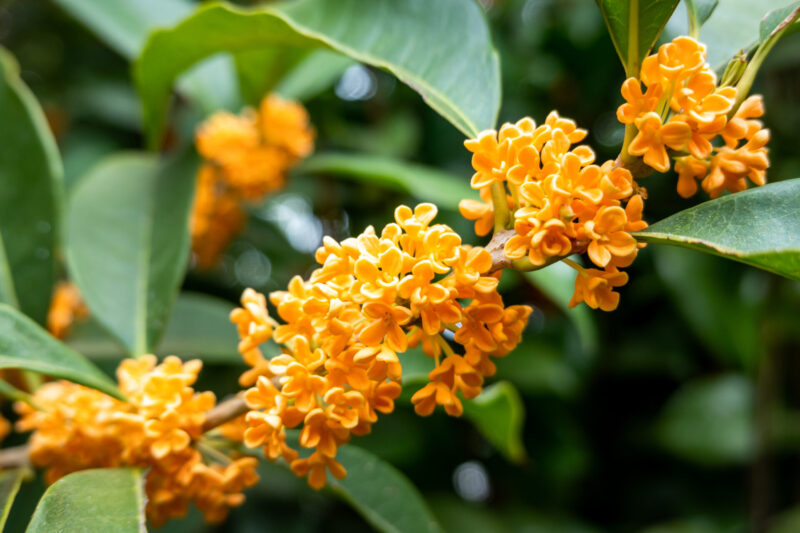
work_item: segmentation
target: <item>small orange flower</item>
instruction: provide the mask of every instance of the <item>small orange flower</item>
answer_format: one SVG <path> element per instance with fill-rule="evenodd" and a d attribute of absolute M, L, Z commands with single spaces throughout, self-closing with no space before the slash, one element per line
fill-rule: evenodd
<path fill-rule="evenodd" d="M 576 277 L 574 294 L 569 303 L 569 307 L 573 307 L 583 301 L 593 309 L 599 308 L 605 311 L 612 311 L 616 309 L 619 303 L 620 295 L 612 290 L 615 288 L 626 284 L 628 279 L 627 273 L 617 271 L 615 267 L 610 267 L 604 271 L 595 269 L 581 269 Z"/>
<path fill-rule="evenodd" d="M 628 151 L 631 155 L 642 156 L 645 163 L 660 172 L 669 171 L 670 163 L 666 148 L 667 147 L 677 150 L 685 149 L 691 137 L 691 128 L 684 121 L 671 121 L 666 124 L 662 124 L 662 120 L 656 113 L 650 112 L 636 119 L 635 124 L 638 129 L 638 133 L 628 147 Z"/>
<path fill-rule="evenodd" d="M 63 339 L 67 337 L 74 322 L 85 318 L 89 316 L 89 309 L 83 301 L 78 290 L 77 286 L 69 282 L 59 282 L 56 286 L 53 294 L 47 316 L 47 329 L 53 336 L 59 339 Z"/>

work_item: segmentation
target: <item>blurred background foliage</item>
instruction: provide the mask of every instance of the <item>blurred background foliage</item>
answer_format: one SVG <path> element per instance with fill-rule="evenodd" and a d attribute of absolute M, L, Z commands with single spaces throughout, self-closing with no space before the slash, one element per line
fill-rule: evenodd
<path fill-rule="evenodd" d="M 513 464 L 484 438 L 473 422 L 438 414 L 423 420 L 405 403 L 356 443 L 396 466 L 418 487 L 447 531 L 712 533 L 800 531 L 800 284 L 739 264 L 687 250 L 649 246 L 631 268 L 618 311 L 606 314 L 582 308 L 566 311 L 554 285 L 559 265 L 529 276 L 507 271 L 503 279 L 506 301 L 536 306 L 522 346 L 498 364 L 498 377 L 515 384 L 524 402 L 524 460 Z M 341 239 L 390 220 L 396 204 L 414 202 L 397 183 L 332 174 L 300 166 L 285 189 L 253 208 L 246 231 L 231 245 L 219 268 L 206 272 L 189 271 L 178 304 L 159 352 L 204 356 L 207 365 L 198 387 L 214 390 L 220 397 L 233 393 L 242 367 L 235 352 L 235 331 L 223 318 L 246 286 L 264 292 L 283 288 L 293 274 L 308 275 L 323 234 Z M 128 54 L 138 43 L 110 46 L 52 1 L 1 0 L 0 43 L 18 58 L 22 77 L 42 104 L 63 156 L 67 191 L 104 155 L 143 146 L 140 105 L 131 81 Z M 500 122 L 529 115 L 541 121 L 552 108 L 590 130 L 589 141 L 601 160 L 616 157 L 624 131 L 614 116 L 624 75 L 596 5 L 590 0 L 482 0 L 502 63 L 503 95 Z M 318 135 L 316 153 L 355 152 L 397 158 L 445 171 L 466 183 L 471 173 L 462 134 L 426 106 L 417 94 L 385 72 L 353 64 L 306 102 Z M 165 527 L 164 531 L 369 531 L 367 523 L 330 492 L 315 493 L 283 467 L 263 463 L 263 479 L 222 527 L 205 526 L 197 513 Z M 770 181 L 800 177 L 800 33 L 779 42 L 760 74 L 753 92 L 764 94 L 767 111 L 764 122 L 772 131 Z M 653 222 L 704 199 L 680 200 L 673 175 L 655 175 L 642 181 L 649 194 L 645 216 Z M 75 330 L 71 344 L 111 370 L 123 352 L 90 321 Z M 181 102 L 169 137 L 177 145 L 191 143 L 194 125 L 210 110 Z M 9 530 L 22 530 L 43 486 L 39 482 L 25 486 L 12 511 Z M 439 215 L 470 242 L 481 243 L 451 205 Z M 246 102 L 220 79 L 213 100 L 237 110 Z M 204 309 L 206 329 L 180 319 L 185 307 Z M 667 30 L 686 24 L 676 19 Z"/>

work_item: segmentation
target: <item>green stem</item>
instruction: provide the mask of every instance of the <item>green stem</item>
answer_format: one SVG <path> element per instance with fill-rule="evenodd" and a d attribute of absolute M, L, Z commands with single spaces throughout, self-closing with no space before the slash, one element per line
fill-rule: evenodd
<path fill-rule="evenodd" d="M 33 401 L 33 397 L 29 394 L 15 387 L 6 381 L 1 379 L 0 380 L 0 395 L 4 396 L 12 400 L 24 402 L 38 410 L 41 410 Z"/>
<path fill-rule="evenodd" d="M 741 104 L 748 95 L 760 67 L 770 51 L 778 41 L 786 32 L 793 23 L 800 19 L 800 6 L 791 12 L 789 16 L 780 23 L 764 41 L 760 44 L 746 68 L 741 78 L 736 86 L 737 92 L 737 97 L 733 107 L 728 115 L 729 118 L 734 116 Z"/>
<path fill-rule="evenodd" d="M 496 233 L 507 229 L 510 219 L 510 215 L 506 195 L 505 186 L 500 182 L 494 182 L 491 186 L 491 191 L 494 213 L 494 232 Z"/>
<path fill-rule="evenodd" d="M 697 14 L 695 5 L 693 0 L 685 0 L 687 10 L 688 18 L 688 28 L 689 36 L 695 39 L 699 39 L 700 29 L 700 24 L 697 18 Z"/>
<path fill-rule="evenodd" d="M 626 73 L 628 77 L 639 77 L 640 64 L 639 51 L 639 0 L 630 0 L 629 5 L 629 10 L 630 16 L 628 30 L 628 44 L 626 68 Z"/>

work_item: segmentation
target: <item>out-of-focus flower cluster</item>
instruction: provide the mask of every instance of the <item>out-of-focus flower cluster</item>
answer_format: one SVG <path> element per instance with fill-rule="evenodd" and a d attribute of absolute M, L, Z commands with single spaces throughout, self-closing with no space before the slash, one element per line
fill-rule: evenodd
<path fill-rule="evenodd" d="M 757 119 L 765 113 L 760 95 L 749 96 L 730 117 L 737 98 L 737 88 L 730 86 L 718 86 L 717 77 L 706 61 L 706 46 L 689 37 L 683 36 L 661 46 L 657 52 L 643 60 L 640 79 L 630 78 L 623 83 L 621 92 L 626 102 L 618 108 L 617 115 L 620 122 L 634 125 L 639 131 L 628 147 L 629 154 L 643 157 L 643 162 L 661 173 L 670 169 L 670 154 L 675 161 L 674 168 L 679 177 L 677 189 L 681 196 L 688 197 L 697 192 L 697 180 L 701 181 L 702 188 L 713 198 L 725 191 L 738 192 L 747 188 L 746 178 L 758 185 L 764 185 L 769 164 L 766 145 L 771 135 Z M 716 147 L 712 142 L 718 138 L 722 140 Z"/>
<path fill-rule="evenodd" d="M 270 300 L 284 324 L 279 324 L 267 314 L 266 297 L 248 288 L 242 296 L 242 306 L 230 314 L 241 338 L 239 349 L 250 369 L 241 376 L 241 386 L 250 387 L 244 398 L 250 410 L 245 417 L 244 443 L 250 447 L 262 446 L 270 459 L 284 458 L 298 476 L 307 476 L 310 486 L 320 489 L 326 482 L 326 469 L 340 479 L 346 471 L 335 459 L 338 447 L 355 435 L 367 434 L 380 413 L 390 413 L 401 390 L 402 352 L 417 345 L 436 362 L 429 376 L 430 382 L 411 397 L 417 413 L 428 416 L 440 404 L 450 415 L 462 414 L 461 398 L 474 398 L 481 390 L 484 377 L 493 375 L 496 367 L 490 358 L 506 356 L 518 343 L 531 310 L 528 306 L 504 306 L 497 289 L 498 275 L 489 275 L 493 260 L 485 249 L 463 245 L 459 236 L 446 225 L 432 223 L 437 212 L 435 205 L 421 203 L 414 210 L 402 205 L 395 210 L 395 220 L 378 234 L 371 226 L 359 236 L 339 242 L 327 237 L 315 256 L 320 265 L 306 281 L 296 276 L 285 291 L 271 293 Z M 301 427 L 299 445 L 314 452 L 300 459 L 298 451 L 287 445 L 285 429 Z M 259 347 L 270 339 L 283 346 L 282 353 L 267 359 Z M 460 346 L 457 354 L 451 343 Z"/>
<path fill-rule="evenodd" d="M 128 401 L 119 400 L 96 390 L 65 381 L 47 382 L 34 393 L 33 402 L 39 409 L 18 401 L 14 407 L 20 415 L 15 427 L 20 432 L 34 431 L 30 439 L 30 459 L 35 466 L 45 468 L 48 484 L 71 472 L 91 468 L 129 466 L 148 468 L 145 484 L 147 496 L 147 516 L 156 527 L 171 518 L 184 516 L 191 501 L 201 510 L 208 521 L 222 521 L 231 507 L 240 505 L 244 501 L 243 489 L 257 483 L 256 459 L 252 457 L 231 458 L 221 453 L 214 453 L 214 461 L 209 460 L 196 445 L 201 435 L 207 412 L 216 403 L 212 392 L 196 393 L 192 387 L 202 366 L 198 359 L 184 363 L 172 355 L 158 364 L 155 356 L 147 355 L 140 358 L 124 360 L 116 371 L 120 390 Z"/>
<path fill-rule="evenodd" d="M 219 111 L 198 127 L 196 134 L 196 148 L 206 163 L 199 169 L 192 223 L 193 250 L 199 268 L 213 267 L 232 239 L 241 232 L 246 220 L 244 206 L 245 202 L 256 202 L 283 186 L 289 169 L 313 151 L 314 135 L 307 112 L 301 104 L 270 94 L 264 98 L 257 110 L 247 108 L 239 115 Z"/>
<path fill-rule="evenodd" d="M 89 316 L 89 309 L 83 301 L 76 285 L 70 282 L 62 281 L 56 285 L 51 301 L 47 316 L 47 329 L 53 336 L 59 339 L 65 339 L 69 334 L 73 323 Z"/>
<path fill-rule="evenodd" d="M 492 229 L 496 202 L 501 197 L 512 213 L 507 225 L 515 232 L 504 244 L 504 255 L 511 260 L 527 260 L 531 267 L 540 267 L 574 254 L 587 253 L 589 258 L 599 269 L 582 267 L 570 262 L 578 271 L 571 306 L 583 301 L 593 308 L 612 310 L 618 306 L 619 294 L 612 289 L 626 283 L 627 275 L 617 269 L 631 265 L 640 247 L 630 233 L 648 226 L 642 219 L 643 197 L 629 170 L 615 167 L 613 160 L 596 166 L 594 152 L 586 145 L 572 146 L 585 138 L 587 131 L 577 127 L 574 121 L 562 118 L 553 110 L 542 125 L 537 126 L 531 118 L 523 118 L 514 124 L 506 123 L 498 131 L 488 130 L 464 144 L 473 153 L 472 164 L 475 172 L 470 183 L 484 201 L 462 200 L 459 207 L 462 215 L 474 222 L 477 235 L 486 235 Z"/>

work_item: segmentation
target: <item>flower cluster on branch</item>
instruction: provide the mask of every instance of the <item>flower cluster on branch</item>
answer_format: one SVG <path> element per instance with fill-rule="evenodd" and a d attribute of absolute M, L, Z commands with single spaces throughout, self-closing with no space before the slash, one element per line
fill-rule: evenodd
<path fill-rule="evenodd" d="M 769 162 L 766 145 L 771 135 L 757 119 L 765 113 L 761 95 L 750 96 L 733 112 L 738 93 L 735 87 L 718 85 L 717 76 L 706 61 L 706 47 L 691 37 L 682 36 L 662 45 L 656 53 L 644 59 L 639 79 L 630 77 L 623 84 L 621 92 L 626 102 L 618 108 L 617 115 L 620 122 L 634 125 L 638 133 L 627 148 L 628 154 L 642 157 L 645 164 L 660 172 L 670 170 L 670 156 L 675 160 L 674 169 L 679 177 L 677 189 L 680 196 L 689 197 L 698 192 L 697 180 L 712 199 L 725 191 L 738 192 L 747 188 L 747 179 L 757 185 L 764 185 Z"/>
<path fill-rule="evenodd" d="M 264 98 L 257 110 L 246 108 L 239 116 L 225 111 L 216 113 L 199 126 L 196 135 L 196 148 L 205 161 L 199 171 L 192 222 L 193 249 L 199 268 L 213 267 L 229 243 L 242 229 L 246 220 L 244 206 L 245 202 L 256 202 L 283 186 L 288 169 L 312 152 L 314 144 L 314 132 L 309 123 L 308 114 L 301 104 L 270 94 Z"/>
<path fill-rule="evenodd" d="M 320 265 L 306 281 L 296 276 L 285 291 L 271 293 L 270 300 L 284 324 L 279 324 L 267 314 L 266 297 L 248 288 L 242 296 L 242 306 L 230 314 L 242 338 L 238 347 L 250 369 L 241 376 L 241 385 L 250 387 L 244 396 L 249 408 L 243 439 L 247 447 L 262 447 L 270 459 L 284 458 L 298 476 L 307 476 L 310 486 L 320 489 L 326 482 L 326 469 L 337 478 L 345 475 L 345 470 L 335 459 L 338 447 L 355 435 L 367 434 L 380 413 L 390 413 L 401 391 L 402 353 L 417 345 L 436 363 L 429 375 L 430 382 L 411 397 L 417 414 L 430 415 L 438 404 L 450 415 L 459 416 L 463 409 L 460 397 L 472 398 L 481 392 L 484 377 L 495 374 L 492 358 L 505 356 L 517 345 L 531 310 L 528 306 L 504 306 L 497 289 L 499 274 L 488 275 L 493 262 L 486 249 L 467 246 L 449 226 L 433 223 L 437 210 L 433 204 L 420 204 L 413 210 L 403 205 L 395 210 L 395 221 L 377 233 L 371 226 L 357 237 L 338 242 L 328 237 L 315 256 Z M 301 427 L 299 445 L 314 452 L 303 458 L 287 444 L 285 429 Z M 266 359 L 260 347 L 270 339 L 283 346 L 282 353 Z"/>
<path fill-rule="evenodd" d="M 204 514 L 208 521 L 222 521 L 230 508 L 240 505 L 244 500 L 242 490 L 257 483 L 256 459 L 252 457 L 231 457 L 221 452 L 203 453 L 197 443 L 202 435 L 206 414 L 216 403 L 212 392 L 196 393 L 192 387 L 202 366 L 199 359 L 183 363 L 172 355 L 158 364 L 155 356 L 146 355 L 138 359 L 127 359 L 120 364 L 117 373 L 120 391 L 127 397 L 127 401 L 119 400 L 96 390 L 66 381 L 57 381 L 44 384 L 33 394 L 32 405 L 18 401 L 14 406 L 20 416 L 15 428 L 21 432 L 32 431 L 29 456 L 33 465 L 46 469 L 45 478 L 48 484 L 71 472 L 91 468 L 129 466 L 148 468 L 145 483 L 148 517 L 156 527 L 171 518 L 185 516 L 189 503 L 194 503 Z"/>
<path fill-rule="evenodd" d="M 515 233 L 504 245 L 504 255 L 511 260 L 526 260 L 525 268 L 538 268 L 573 254 L 586 253 L 596 268 L 584 268 L 570 260 L 578 272 L 572 306 L 584 301 L 593 308 L 612 310 L 618 306 L 619 294 L 612 290 L 627 281 L 627 275 L 617 269 L 632 264 L 640 246 L 630 233 L 648 226 L 642 219 L 643 195 L 628 169 L 616 167 L 612 160 L 596 166 L 594 152 L 586 145 L 572 146 L 586 137 L 587 131 L 576 127 L 575 122 L 561 117 L 553 110 L 541 126 L 526 117 L 513 124 L 505 123 L 499 131 L 489 130 L 464 143 L 473 154 L 472 164 L 475 171 L 471 183 L 485 201 L 461 200 L 460 211 L 466 218 L 476 221 L 475 230 L 480 236 L 488 233 L 494 220 L 498 220 L 497 206 L 511 214 L 503 226 L 512 227 Z"/>

